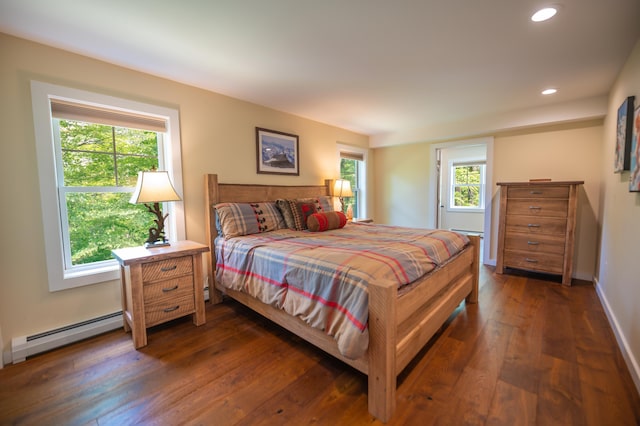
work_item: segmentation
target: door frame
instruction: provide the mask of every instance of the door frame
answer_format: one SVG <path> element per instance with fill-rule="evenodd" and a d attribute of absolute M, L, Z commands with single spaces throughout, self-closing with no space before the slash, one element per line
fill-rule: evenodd
<path fill-rule="evenodd" d="M 493 159 L 494 137 L 487 137 L 441 143 L 435 143 L 430 145 L 430 156 L 432 162 L 429 190 L 429 199 L 434 201 L 434 210 L 430 216 L 431 222 L 428 226 L 435 229 L 438 225 L 440 205 L 439 192 L 443 165 L 439 164 L 440 158 L 439 152 L 441 149 L 477 145 L 486 145 L 485 192 L 485 205 L 483 235 L 483 256 L 482 263 L 495 266 L 496 260 L 490 258 L 491 236 L 492 204 L 492 196 L 493 180 L 492 176 L 493 166 Z"/>

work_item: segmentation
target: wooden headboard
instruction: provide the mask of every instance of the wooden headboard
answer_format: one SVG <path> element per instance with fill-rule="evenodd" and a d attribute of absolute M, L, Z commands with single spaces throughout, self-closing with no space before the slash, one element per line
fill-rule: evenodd
<path fill-rule="evenodd" d="M 219 295 L 214 295 L 214 291 L 215 269 L 215 240 L 217 233 L 215 222 L 215 212 L 213 208 L 216 204 L 224 202 L 255 202 L 274 201 L 278 199 L 288 199 L 314 197 L 331 195 L 332 179 L 326 179 L 324 185 L 271 185 L 249 184 L 237 184 L 219 183 L 217 174 L 205 174 L 205 214 L 207 238 L 210 260 L 207 265 L 210 279 L 210 300 L 216 304 L 219 300 Z"/>

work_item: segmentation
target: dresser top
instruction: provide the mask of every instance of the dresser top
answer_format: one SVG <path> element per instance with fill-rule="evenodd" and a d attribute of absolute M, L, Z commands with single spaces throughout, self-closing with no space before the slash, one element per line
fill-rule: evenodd
<path fill-rule="evenodd" d="M 549 185 L 547 186 L 568 185 L 580 185 L 584 184 L 584 181 L 523 181 L 521 182 L 497 182 L 496 185 L 501 186 L 526 186 L 535 185 L 542 186 Z"/>

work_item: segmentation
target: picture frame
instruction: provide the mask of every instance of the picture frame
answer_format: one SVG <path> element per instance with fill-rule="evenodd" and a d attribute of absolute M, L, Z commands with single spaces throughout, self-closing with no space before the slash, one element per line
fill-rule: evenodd
<path fill-rule="evenodd" d="M 633 116 L 631 145 L 630 164 L 629 192 L 640 192 L 640 115 L 640 106 L 635 109 Z"/>
<path fill-rule="evenodd" d="M 297 135 L 256 127 L 256 147 L 257 169 L 257 174 L 274 174 L 299 176 L 299 139 Z"/>
<path fill-rule="evenodd" d="M 635 96 L 628 96 L 619 108 L 617 115 L 617 121 L 616 144 L 614 164 L 614 173 L 620 173 L 630 169 L 631 144 L 633 125 L 634 103 Z"/>

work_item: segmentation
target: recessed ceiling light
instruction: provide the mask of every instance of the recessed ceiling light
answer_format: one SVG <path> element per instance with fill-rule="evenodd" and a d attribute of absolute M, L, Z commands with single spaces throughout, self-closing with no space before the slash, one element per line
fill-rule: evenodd
<path fill-rule="evenodd" d="M 555 94 L 557 91 L 557 89 L 551 88 L 547 89 L 546 89 L 541 92 L 544 95 L 548 95 Z"/>
<path fill-rule="evenodd" d="M 557 11 L 557 9 L 553 7 L 548 7 L 539 10 L 532 15 L 531 20 L 535 22 L 541 22 L 549 19 L 556 15 Z"/>

